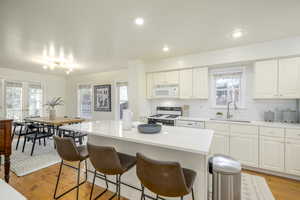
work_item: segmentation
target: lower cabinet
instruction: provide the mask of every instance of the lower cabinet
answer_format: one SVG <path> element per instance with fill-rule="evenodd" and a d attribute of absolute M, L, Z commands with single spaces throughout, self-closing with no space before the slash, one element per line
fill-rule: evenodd
<path fill-rule="evenodd" d="M 258 167 L 258 147 L 259 149 L 258 142 L 258 137 L 254 135 L 239 134 L 235 134 L 230 136 L 230 156 L 238 160 L 244 165 L 250 166 L 253 167 Z"/>
<path fill-rule="evenodd" d="M 283 172 L 284 172 L 285 168 L 285 157 L 284 153 L 285 151 L 285 147 L 284 138 L 271 137 L 261 136 L 260 139 L 260 168 L 274 171 Z M 299 151 L 300 153 L 300 147 L 299 149 L 298 153 Z"/>
<path fill-rule="evenodd" d="M 285 168 L 286 173 L 293 174 L 300 176 L 300 140 L 298 139 L 291 139 L 287 138 L 286 141 L 286 150 L 285 154 L 286 164 Z"/>
<path fill-rule="evenodd" d="M 230 155 L 229 154 L 229 136 L 225 135 L 219 134 L 216 132 L 213 137 L 213 139 L 211 147 L 211 155 L 216 154 Z"/>

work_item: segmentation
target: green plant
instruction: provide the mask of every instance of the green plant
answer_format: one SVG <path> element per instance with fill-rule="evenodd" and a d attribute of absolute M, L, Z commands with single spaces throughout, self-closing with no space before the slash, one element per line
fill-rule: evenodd
<path fill-rule="evenodd" d="M 221 112 L 217 112 L 216 115 L 221 115 L 222 117 L 223 113 Z"/>
<path fill-rule="evenodd" d="M 55 109 L 56 106 L 59 106 L 64 105 L 64 100 L 63 102 L 62 97 L 54 97 L 54 98 L 48 101 L 47 102 L 45 105 L 46 107 L 47 105 L 49 109 Z"/>

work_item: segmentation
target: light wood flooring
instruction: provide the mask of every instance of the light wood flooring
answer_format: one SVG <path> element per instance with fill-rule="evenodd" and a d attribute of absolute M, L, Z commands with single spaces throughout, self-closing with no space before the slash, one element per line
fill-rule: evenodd
<path fill-rule="evenodd" d="M 48 200 L 53 199 L 53 194 L 57 176 L 59 165 L 57 164 L 38 171 L 28 175 L 21 177 L 17 177 L 13 172 L 11 175 L 10 183 L 16 190 L 20 192 L 30 200 Z M 300 199 L 300 182 L 270 175 L 253 172 L 247 170 L 246 172 L 252 174 L 261 176 L 265 178 L 276 200 L 296 200 Z M 66 167 L 63 171 L 62 176 L 62 180 L 59 191 L 65 190 L 75 185 L 76 181 L 76 172 L 72 169 Z M 88 200 L 91 188 L 91 184 L 85 182 L 80 188 L 80 200 Z M 60 200 L 73 200 L 77 198 L 75 198 L 76 192 L 74 191 L 65 196 Z M 99 187 L 95 187 L 94 194 L 101 192 L 103 189 Z M 112 193 L 110 193 L 98 200 L 105 200 L 109 198 Z M 0 178 L 4 179 L 3 178 L 3 167 L 0 173 Z"/>

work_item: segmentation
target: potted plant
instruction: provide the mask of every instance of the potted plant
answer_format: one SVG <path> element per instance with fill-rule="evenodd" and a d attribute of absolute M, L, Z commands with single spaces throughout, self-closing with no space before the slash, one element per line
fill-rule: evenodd
<path fill-rule="evenodd" d="M 217 112 L 216 114 L 216 118 L 221 119 L 223 117 L 223 113 L 221 112 Z"/>
<path fill-rule="evenodd" d="M 64 100 L 63 102 L 62 97 L 54 97 L 53 99 L 48 101 L 45 105 L 48 107 L 49 113 L 49 118 L 50 120 L 54 120 L 56 117 L 56 109 L 55 111 L 56 106 L 59 106 L 64 105 Z"/>

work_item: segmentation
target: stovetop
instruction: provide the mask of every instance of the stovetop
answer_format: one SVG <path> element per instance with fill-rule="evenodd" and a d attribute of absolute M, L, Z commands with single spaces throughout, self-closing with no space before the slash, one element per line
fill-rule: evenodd
<path fill-rule="evenodd" d="M 161 119 L 174 120 L 180 117 L 178 116 L 180 115 L 175 115 L 161 114 L 156 114 L 158 115 L 153 115 L 148 118 L 157 119 Z"/>

